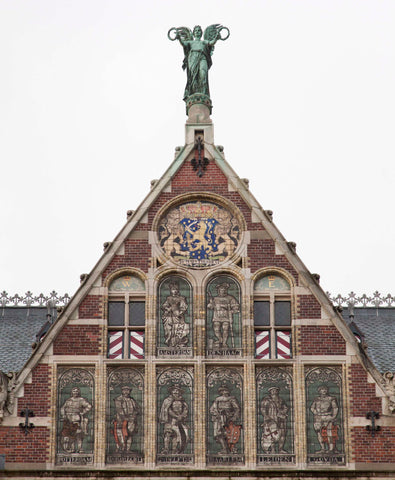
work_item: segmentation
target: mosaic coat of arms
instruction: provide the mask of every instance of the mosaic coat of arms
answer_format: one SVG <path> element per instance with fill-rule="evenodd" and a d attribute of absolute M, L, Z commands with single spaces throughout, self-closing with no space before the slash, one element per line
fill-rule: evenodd
<path fill-rule="evenodd" d="M 158 234 L 161 247 L 165 254 L 181 265 L 200 268 L 209 267 L 220 263 L 232 255 L 235 251 L 240 241 L 241 230 L 240 223 L 230 211 L 219 205 L 209 202 L 201 202 L 197 201 L 180 205 L 169 210 L 160 221 Z"/>

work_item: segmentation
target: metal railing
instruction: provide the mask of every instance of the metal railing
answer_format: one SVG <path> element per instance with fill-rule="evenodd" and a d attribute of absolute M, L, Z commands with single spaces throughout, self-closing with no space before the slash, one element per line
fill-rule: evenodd
<path fill-rule="evenodd" d="M 63 295 L 59 295 L 56 291 L 52 291 L 49 295 L 45 295 L 41 292 L 38 296 L 34 296 L 30 290 L 23 295 L 9 295 L 6 291 L 0 292 L 0 308 L 4 309 L 9 306 L 14 307 L 24 307 L 28 308 L 36 306 L 43 307 L 49 307 L 65 306 L 70 302 L 70 297 L 67 293 Z M 336 306 L 341 306 L 346 307 L 350 306 L 359 307 L 395 307 L 395 297 L 390 294 L 384 295 L 377 291 L 370 295 L 363 294 L 359 296 L 355 293 L 351 292 L 347 295 L 340 295 L 342 294 L 333 295 L 329 292 L 326 293 L 330 301 Z"/>
<path fill-rule="evenodd" d="M 0 308 L 4 310 L 5 307 L 24 307 L 28 308 L 36 306 L 43 307 L 49 307 L 54 308 L 58 306 L 66 306 L 70 300 L 70 297 L 67 293 L 63 295 L 59 295 L 56 291 L 52 291 L 49 295 L 45 295 L 41 292 L 38 296 L 34 296 L 30 290 L 23 295 L 14 294 L 16 295 L 9 295 L 6 291 L 0 292 Z"/>
<path fill-rule="evenodd" d="M 364 294 L 360 296 L 353 292 L 351 292 L 347 295 L 344 296 L 340 294 L 334 296 L 327 292 L 326 293 L 331 302 L 336 306 L 351 307 L 372 307 L 376 308 L 383 307 L 395 307 L 395 297 L 390 294 L 384 295 L 376 291 L 370 296 Z"/>

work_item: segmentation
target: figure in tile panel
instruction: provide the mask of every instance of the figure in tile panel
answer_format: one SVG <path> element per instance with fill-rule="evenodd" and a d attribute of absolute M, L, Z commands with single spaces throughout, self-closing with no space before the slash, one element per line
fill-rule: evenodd
<path fill-rule="evenodd" d="M 258 442 L 257 446 L 258 452 L 257 459 L 257 463 L 263 465 L 293 463 L 295 462 L 294 450 L 292 380 L 292 369 L 287 367 L 262 367 L 257 370 L 257 417 Z"/>
<path fill-rule="evenodd" d="M 207 463 L 213 465 L 221 465 L 244 464 L 244 457 L 243 417 L 242 410 L 243 406 L 242 397 L 243 382 L 242 378 L 241 369 L 218 367 L 209 370 L 207 378 L 207 414 L 208 418 L 207 435 Z"/>
<path fill-rule="evenodd" d="M 306 387 L 307 411 L 307 432 L 308 462 L 315 464 L 345 464 L 343 422 L 341 368 L 320 367 L 318 368 L 312 368 L 307 370 L 305 379 Z"/>
<path fill-rule="evenodd" d="M 143 435 L 144 431 L 143 420 L 143 399 L 144 381 L 143 370 L 138 368 L 109 368 L 107 392 L 107 436 L 106 459 L 107 464 L 143 463 L 144 459 L 143 446 Z"/>
<path fill-rule="evenodd" d="M 158 404 L 157 452 L 157 464 L 188 464 L 193 463 L 194 459 L 193 452 L 193 426 L 191 421 L 193 409 L 193 368 L 171 368 L 159 368 L 157 380 Z"/>
<path fill-rule="evenodd" d="M 192 299 L 191 288 L 188 282 L 181 277 L 175 276 L 170 276 L 160 283 L 159 289 L 158 342 L 157 354 L 164 357 L 173 356 L 192 356 L 192 328 L 191 321 Z"/>
<path fill-rule="evenodd" d="M 240 319 L 241 307 L 240 287 L 237 282 L 232 278 L 228 276 L 219 276 L 210 281 L 207 287 L 207 355 L 211 357 L 223 356 L 232 357 L 240 357 L 242 352 L 241 345 L 241 323 Z"/>
<path fill-rule="evenodd" d="M 60 367 L 58 374 L 58 397 L 57 446 L 56 463 L 60 465 L 77 464 L 84 465 L 93 463 L 94 428 L 93 404 L 94 398 L 94 381 L 92 369 L 72 368 L 65 369 Z"/>

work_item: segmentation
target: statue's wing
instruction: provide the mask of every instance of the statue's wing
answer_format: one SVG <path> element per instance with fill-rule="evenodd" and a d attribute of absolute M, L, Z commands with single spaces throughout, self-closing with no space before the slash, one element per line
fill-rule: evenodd
<path fill-rule="evenodd" d="M 220 29 L 221 31 L 222 25 L 220 24 L 212 24 L 205 29 L 204 36 L 204 40 L 211 42 L 215 40 L 216 41 L 218 37 L 219 33 Z"/>

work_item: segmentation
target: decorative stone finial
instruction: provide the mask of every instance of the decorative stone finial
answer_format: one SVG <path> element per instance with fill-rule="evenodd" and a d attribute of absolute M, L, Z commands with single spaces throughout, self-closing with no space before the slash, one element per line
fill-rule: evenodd
<path fill-rule="evenodd" d="M 82 283 L 86 280 L 88 279 L 89 275 L 90 274 L 84 273 L 80 275 L 80 283 Z"/>
<path fill-rule="evenodd" d="M 187 27 L 173 27 L 168 32 L 168 38 L 172 41 L 178 40 L 183 47 L 184 51 L 184 58 L 182 68 L 187 71 L 187 82 L 184 94 L 184 100 L 186 104 L 186 113 L 189 114 L 189 110 L 193 105 L 197 104 L 206 106 L 210 114 L 212 110 L 212 104 L 209 91 L 208 72 L 212 64 L 211 58 L 214 48 L 215 43 L 219 40 L 226 40 L 230 34 L 229 29 L 219 24 L 213 24 L 206 28 L 203 35 L 202 28 L 198 25 L 194 27 L 193 32 Z M 221 36 L 221 31 L 225 31 L 225 35 Z"/>

